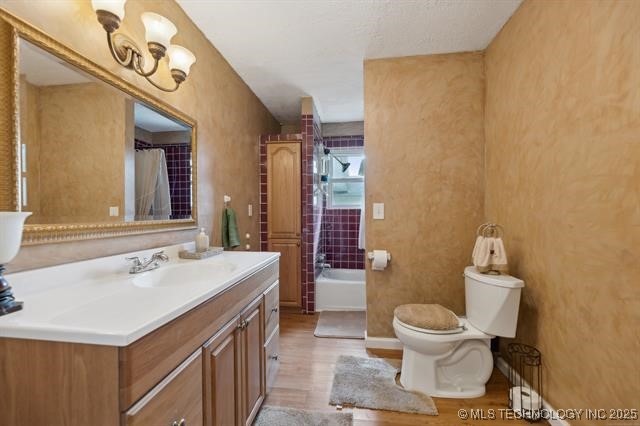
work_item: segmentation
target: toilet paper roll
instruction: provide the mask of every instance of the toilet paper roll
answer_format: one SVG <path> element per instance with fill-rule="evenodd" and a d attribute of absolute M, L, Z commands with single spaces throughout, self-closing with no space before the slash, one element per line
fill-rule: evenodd
<path fill-rule="evenodd" d="M 385 269 L 388 263 L 388 252 L 385 250 L 373 250 L 372 270 L 377 271 L 381 271 Z"/>

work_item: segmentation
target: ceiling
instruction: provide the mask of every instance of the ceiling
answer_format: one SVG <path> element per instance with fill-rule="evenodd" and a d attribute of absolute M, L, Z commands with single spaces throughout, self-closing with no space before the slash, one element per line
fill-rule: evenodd
<path fill-rule="evenodd" d="M 44 51 L 30 43 L 20 38 L 19 45 L 19 73 L 24 76 L 28 82 L 36 86 L 49 86 L 71 84 L 78 84 L 92 82 L 92 80 L 64 61 Z"/>
<path fill-rule="evenodd" d="M 520 4 L 522 0 L 309 0 L 303 1 L 281 0 L 178 0 L 179 4 L 281 123 L 296 123 L 300 115 L 300 97 L 313 96 L 322 122 L 337 122 L 360 121 L 364 119 L 363 59 L 481 50 L 485 48 Z"/>
<path fill-rule="evenodd" d="M 134 106 L 135 126 L 152 133 L 159 132 L 184 131 L 189 131 L 190 128 L 161 114 L 150 108 L 138 102 L 136 102 Z"/>

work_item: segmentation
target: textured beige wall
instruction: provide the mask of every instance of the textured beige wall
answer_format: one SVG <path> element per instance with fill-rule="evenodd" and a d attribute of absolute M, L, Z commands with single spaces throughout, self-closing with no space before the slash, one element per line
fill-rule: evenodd
<path fill-rule="evenodd" d="M 504 225 L 513 274 L 525 280 L 517 339 L 539 347 L 543 355 L 546 400 L 558 408 L 639 408 L 640 382 L 639 356 L 640 348 L 640 166 L 640 1 L 530 1 L 522 5 L 486 51 L 486 218 Z"/>
<path fill-rule="evenodd" d="M 111 58 L 106 44 L 104 31 L 97 21 L 89 0 L 63 0 L 52 2 L 39 2 L 36 8 L 32 2 L 0 0 L 0 6 L 30 22 L 89 58 L 191 116 L 198 121 L 198 209 L 200 225 L 213 230 L 212 244 L 220 244 L 219 220 L 222 209 L 222 196 L 226 193 L 233 197 L 232 205 L 237 209 L 239 226 L 242 234 L 249 231 L 251 246 L 257 250 L 259 239 L 259 218 L 256 214 L 250 219 L 247 214 L 247 203 L 253 203 L 255 212 L 259 202 L 258 135 L 280 132 L 279 124 L 219 53 L 195 26 L 174 1 L 153 1 L 129 0 L 126 5 L 126 14 L 122 30 L 144 45 L 144 28 L 139 16 L 145 11 L 157 12 L 171 19 L 176 25 L 179 31 L 172 41 L 191 49 L 198 58 L 188 79 L 176 93 L 166 93 L 155 89 L 144 79 L 121 67 Z M 194 230 L 84 242 L 25 247 L 9 267 L 11 271 L 151 247 L 188 241 L 195 237 Z"/>
<path fill-rule="evenodd" d="M 464 283 L 461 275 L 464 267 L 468 265 L 476 228 L 483 218 L 483 152 L 484 144 L 483 121 L 484 87 L 483 58 L 481 53 L 450 54 L 366 61 L 364 66 L 365 98 L 365 152 L 367 159 L 366 182 L 366 249 L 388 249 L 394 258 L 385 272 L 372 272 L 367 264 L 367 335 L 375 337 L 395 337 L 392 327 L 393 309 L 403 303 L 440 303 L 460 314 L 464 314 Z M 372 220 L 372 206 L 374 202 L 385 202 L 385 220 Z"/>
<path fill-rule="evenodd" d="M 81 84 L 46 86 L 39 87 L 38 107 L 40 130 L 40 158 L 39 165 L 41 184 L 39 189 L 40 209 L 39 222 L 32 220 L 27 223 L 78 223 L 123 221 L 125 185 L 124 171 L 127 124 L 131 124 L 132 119 L 127 117 L 127 99 L 124 95 L 101 83 L 86 83 Z M 112 218 L 109 214 L 109 206 L 119 207 L 119 216 Z"/>

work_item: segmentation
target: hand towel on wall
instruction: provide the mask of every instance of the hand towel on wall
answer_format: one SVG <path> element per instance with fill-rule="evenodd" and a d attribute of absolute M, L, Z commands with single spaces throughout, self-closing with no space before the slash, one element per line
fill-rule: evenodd
<path fill-rule="evenodd" d="M 232 248 L 236 247 L 240 245 L 239 233 L 236 220 L 236 215 L 234 210 L 228 207 L 223 209 L 222 218 L 221 232 L 222 238 L 222 243 L 224 248 Z"/>
<path fill-rule="evenodd" d="M 508 273 L 508 266 L 507 257 L 503 242 L 501 238 L 485 237 L 480 236 L 476 241 L 476 245 L 473 252 L 473 263 L 477 270 L 482 273 L 495 272 Z"/>

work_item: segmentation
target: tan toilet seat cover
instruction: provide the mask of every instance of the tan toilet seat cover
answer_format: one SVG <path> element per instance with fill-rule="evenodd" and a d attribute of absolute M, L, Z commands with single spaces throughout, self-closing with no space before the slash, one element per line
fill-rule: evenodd
<path fill-rule="evenodd" d="M 405 324 L 419 328 L 431 330 L 452 330 L 460 327 L 459 320 L 455 313 L 438 304 L 405 304 L 395 308 L 394 313 L 395 317 L 400 321 Z"/>

